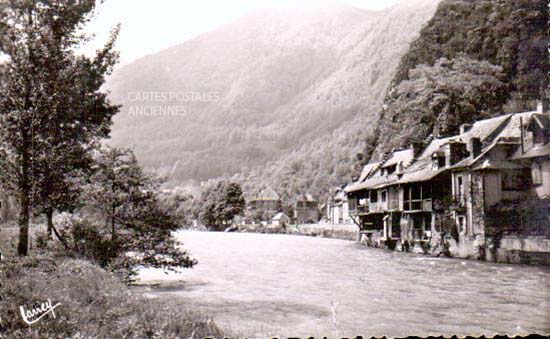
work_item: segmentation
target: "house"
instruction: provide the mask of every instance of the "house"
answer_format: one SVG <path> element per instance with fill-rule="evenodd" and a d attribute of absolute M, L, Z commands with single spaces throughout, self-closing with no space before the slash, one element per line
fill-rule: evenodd
<path fill-rule="evenodd" d="M 282 201 L 279 195 L 272 188 L 268 186 L 263 189 L 256 195 L 252 198 L 248 204 L 248 215 L 250 215 L 257 219 L 261 219 L 265 221 L 263 216 L 270 216 L 266 219 L 271 221 L 271 216 L 273 216 L 278 212 L 282 211 Z"/>
<path fill-rule="evenodd" d="M 545 248 L 550 249 L 549 205 L 550 182 L 548 179 L 550 163 L 550 146 L 548 138 L 549 126 L 545 124 L 549 116 L 536 112 L 529 112 L 509 115 L 504 125 L 497 129 L 492 138 L 479 141 L 470 156 L 454 166 L 452 170 L 453 186 L 453 200 L 457 203 L 453 207 L 453 215 L 459 232 L 458 256 L 476 258 L 501 259 L 494 256 L 507 256 L 507 246 L 502 241 L 503 237 L 512 238 L 524 244 L 529 242 L 542 240 L 541 245 L 530 245 L 530 252 L 546 252 Z M 522 257 L 530 257 L 526 253 Z M 505 258 L 500 261 L 510 261 Z"/>
<path fill-rule="evenodd" d="M 361 227 L 364 241 L 372 245 L 424 252 L 443 253 L 461 257 L 493 260 L 510 261 L 504 236 L 509 235 L 539 237 L 527 246 L 525 239 L 513 238 L 510 243 L 524 243 L 522 251 L 531 251 L 544 258 L 550 253 L 550 244 L 548 216 L 549 176 L 548 113 L 527 112 L 506 115 L 461 126 L 459 135 L 431 140 L 425 146 L 417 144 L 405 149 L 397 149 L 384 155 L 380 161 L 366 165 L 360 179 L 345 188 L 351 215 L 357 218 Z M 503 225 L 503 215 L 510 225 Z M 508 257 L 502 260 L 497 253 Z M 522 201 L 522 207 L 516 207 Z"/>
<path fill-rule="evenodd" d="M 279 226 L 283 227 L 289 224 L 290 224 L 290 219 L 287 215 L 282 212 L 278 212 L 273 218 L 271 224 L 275 226 Z"/>
<path fill-rule="evenodd" d="M 352 218 L 349 213 L 349 209 L 348 200 L 345 190 L 341 188 L 337 188 L 336 190 L 331 190 L 329 198 L 326 205 L 326 217 L 329 224 L 353 224 L 354 222 Z"/>
<path fill-rule="evenodd" d="M 294 206 L 294 219 L 296 224 L 311 224 L 319 222 L 320 214 L 317 202 L 311 194 L 305 193 L 307 194 L 301 194 L 297 199 Z"/>

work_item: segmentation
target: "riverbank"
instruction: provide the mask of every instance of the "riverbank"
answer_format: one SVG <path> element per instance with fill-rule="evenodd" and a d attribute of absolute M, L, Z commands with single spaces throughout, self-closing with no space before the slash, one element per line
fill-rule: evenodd
<path fill-rule="evenodd" d="M 1 264 L 0 315 L 4 335 L 11 338 L 187 338 L 222 337 L 222 332 L 210 318 L 191 309 L 182 300 L 152 300 L 133 290 L 121 281 L 118 276 L 86 260 L 65 255 L 53 247 L 38 248 L 37 231 L 41 228 L 37 226 L 31 228 L 31 255 L 23 258 L 16 256 L 15 251 L 17 227 L 1 227 L 0 250 L 3 256 Z M 30 326 L 25 323 L 20 313 L 20 305 L 27 309 L 49 300 L 53 305 L 60 304 L 54 311 L 55 317 L 51 313 Z"/>
<path fill-rule="evenodd" d="M 289 225 L 282 226 L 274 225 L 239 225 L 235 231 L 245 233 L 276 234 L 301 235 L 305 236 L 329 238 L 334 239 L 357 241 L 359 238 L 359 230 L 358 226 L 349 224 L 336 225 L 330 224 L 322 224 L 311 224 Z"/>

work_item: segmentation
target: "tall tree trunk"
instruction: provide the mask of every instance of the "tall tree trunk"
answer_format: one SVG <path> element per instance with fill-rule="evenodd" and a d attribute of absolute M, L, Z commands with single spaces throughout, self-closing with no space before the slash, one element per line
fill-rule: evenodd
<path fill-rule="evenodd" d="M 112 235 L 111 239 L 113 242 L 116 238 L 115 221 L 115 216 L 116 208 L 113 204 L 112 208 L 111 221 L 111 229 Z"/>
<path fill-rule="evenodd" d="M 46 213 L 47 223 L 47 234 L 48 240 L 50 240 L 52 239 L 53 221 L 53 210 L 49 209 L 47 209 L 45 215 Z"/>
<path fill-rule="evenodd" d="M 30 189 L 29 182 L 29 156 L 28 151 L 25 146 L 23 146 L 22 159 L 22 167 L 20 187 L 20 202 L 19 225 L 19 240 L 17 250 L 18 256 L 25 256 L 28 254 L 29 222 L 30 207 L 29 202 Z"/>

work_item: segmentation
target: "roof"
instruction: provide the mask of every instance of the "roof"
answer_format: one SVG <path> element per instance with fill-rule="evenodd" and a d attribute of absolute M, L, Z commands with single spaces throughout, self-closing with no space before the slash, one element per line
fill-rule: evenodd
<path fill-rule="evenodd" d="M 497 145 L 518 145 L 518 139 L 521 135 L 521 121 L 527 121 L 534 115 L 541 116 L 535 112 L 526 112 L 524 113 L 512 113 L 488 119 L 478 121 L 472 124 L 471 128 L 464 133 L 454 136 L 438 139 L 433 139 L 425 148 L 416 161 L 414 162 L 412 149 L 395 151 L 381 162 L 364 166 L 361 180 L 346 187 L 345 191 L 350 192 L 383 187 L 398 184 L 427 181 L 432 179 L 446 171 L 456 168 L 470 166 L 477 163 Z M 447 144 L 454 142 L 469 143 L 472 138 L 479 138 L 484 147 L 481 154 L 473 160 L 470 156 L 451 167 L 433 169 L 432 154 L 439 152 Z M 395 174 L 387 176 L 371 176 L 380 168 L 391 166 L 400 162 L 404 163 L 404 171 L 399 177 Z M 522 166 L 505 160 L 496 162 L 482 163 L 479 168 L 517 168 Z M 368 175 L 363 176 L 368 167 Z"/>
<path fill-rule="evenodd" d="M 289 218 L 285 213 L 281 212 L 277 213 L 273 218 L 273 220 L 280 220 L 284 217 Z"/>
<path fill-rule="evenodd" d="M 490 142 L 475 159 L 471 157 L 466 158 L 451 167 L 454 169 L 471 166 L 483 158 L 497 145 L 510 144 L 517 145 L 521 142 L 515 140 L 521 140 L 521 123 L 528 120 L 535 113 L 531 112 L 527 112 L 523 113 L 507 114 L 506 124 L 499 126 L 495 130 L 490 137 L 485 139 L 485 143 Z"/>
<path fill-rule="evenodd" d="M 547 145 L 536 147 L 535 147 L 529 150 L 522 154 L 522 152 L 520 148 L 512 158 L 514 160 L 525 159 L 539 157 L 550 157 L 550 144 L 545 144 Z"/>
<path fill-rule="evenodd" d="M 498 169 L 521 169 L 526 167 L 516 162 L 509 161 L 505 160 L 498 160 L 484 159 L 484 160 L 480 162 L 477 166 L 472 167 L 472 170 L 477 170 Z"/>
<path fill-rule="evenodd" d="M 381 168 L 389 167 L 395 165 L 399 163 L 403 163 L 406 165 L 411 161 L 412 161 L 414 157 L 414 153 L 412 149 L 408 148 L 410 149 L 397 150 L 393 152 L 392 153 L 391 157 L 387 160 L 381 165 Z"/>
<path fill-rule="evenodd" d="M 432 162 L 427 159 L 423 159 L 422 161 L 417 162 L 406 171 L 401 178 L 397 183 L 402 184 L 407 183 L 427 181 L 432 179 L 442 173 L 448 170 L 446 167 L 435 170 L 433 168 Z"/>
<path fill-rule="evenodd" d="M 346 192 L 352 192 L 362 190 L 368 188 L 373 188 L 379 185 L 383 184 L 387 182 L 387 177 L 383 176 L 376 176 L 368 179 L 361 183 L 352 184 L 345 189 Z"/>
<path fill-rule="evenodd" d="M 550 130 L 550 116 L 545 114 L 535 113 L 537 114 L 533 114 L 532 118 L 529 123 L 529 126 L 533 125 L 533 124 L 540 128 Z"/>
<path fill-rule="evenodd" d="M 361 174 L 357 182 L 361 182 L 364 181 L 371 172 L 377 165 L 378 163 L 374 162 L 376 163 L 370 163 L 365 165 L 362 170 Z"/>
<path fill-rule="evenodd" d="M 307 193 L 305 194 L 300 194 L 297 199 L 297 201 L 299 201 L 316 202 L 316 201 L 311 194 Z"/>
<path fill-rule="evenodd" d="M 252 199 L 253 201 L 266 200 L 272 200 L 276 201 L 280 200 L 280 197 L 271 187 L 267 186 L 267 187 L 261 190 L 257 196 Z"/>

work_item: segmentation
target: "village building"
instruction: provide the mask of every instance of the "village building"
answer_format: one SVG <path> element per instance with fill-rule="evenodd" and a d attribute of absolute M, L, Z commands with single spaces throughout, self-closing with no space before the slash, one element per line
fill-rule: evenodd
<path fill-rule="evenodd" d="M 328 223 L 333 225 L 342 224 L 353 224 L 354 222 L 349 212 L 349 202 L 346 193 L 343 189 L 339 188 L 330 192 L 330 195 L 326 205 L 326 218 Z"/>
<path fill-rule="evenodd" d="M 522 261 L 516 253 L 529 251 L 540 257 L 548 258 L 550 251 L 550 241 L 548 212 L 550 187 L 549 130 L 549 114 L 545 111 L 510 114 L 461 126 L 460 134 L 452 137 L 432 139 L 427 145 L 414 144 L 410 148 L 396 150 L 384 155 L 381 161 L 366 165 L 359 180 L 345 187 L 351 216 L 356 217 L 361 229 L 363 240 L 372 245 L 425 252 L 437 252 L 460 257 L 507 261 Z M 506 243 L 511 236 L 516 237 L 508 242 L 515 244 L 522 243 L 522 248 L 508 250 Z M 527 246 L 524 237 L 531 237 Z M 501 218 L 505 217 L 507 225 L 503 225 Z"/>
<path fill-rule="evenodd" d="M 253 217 L 261 219 L 265 219 L 264 216 L 269 216 L 268 221 L 277 213 L 282 211 L 282 201 L 278 193 L 268 186 L 263 189 L 255 196 L 248 202 L 248 209 L 247 214 Z"/>
<path fill-rule="evenodd" d="M 291 222 L 290 217 L 288 217 L 285 213 L 281 212 L 278 212 L 273 218 L 271 222 L 272 225 L 274 226 L 285 227 L 285 226 L 290 224 Z"/>
<path fill-rule="evenodd" d="M 320 214 L 317 201 L 313 197 L 311 194 L 305 193 L 307 194 L 301 194 L 297 199 L 294 205 L 294 220 L 296 224 L 310 224 L 317 223 L 320 218 Z"/>

